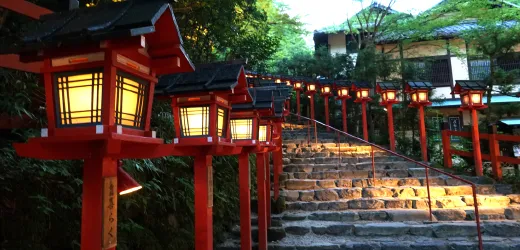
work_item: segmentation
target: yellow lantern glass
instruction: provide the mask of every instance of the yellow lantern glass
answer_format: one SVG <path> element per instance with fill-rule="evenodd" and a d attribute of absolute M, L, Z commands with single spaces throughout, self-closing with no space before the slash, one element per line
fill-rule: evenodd
<path fill-rule="evenodd" d="M 422 102 L 426 102 L 427 100 L 427 93 L 425 92 L 420 92 L 418 93 L 419 101 Z"/>
<path fill-rule="evenodd" d="M 478 105 L 482 104 L 482 97 L 480 93 L 472 93 L 471 96 L 472 104 L 476 104 Z"/>
<path fill-rule="evenodd" d="M 225 136 L 226 126 L 225 126 L 227 110 L 220 108 L 218 108 L 217 119 L 217 136 L 222 137 L 224 137 Z"/>
<path fill-rule="evenodd" d="M 326 93 L 330 93 L 330 87 L 327 86 L 323 88 L 323 92 Z"/>
<path fill-rule="evenodd" d="M 260 126 L 259 127 L 259 141 L 262 142 L 266 142 L 267 140 L 267 125 L 262 125 Z"/>
<path fill-rule="evenodd" d="M 116 124 L 120 124 L 126 126 L 140 128 L 144 127 L 144 110 L 146 109 L 145 102 L 148 85 L 144 80 L 138 79 L 126 73 L 118 72 L 116 79 L 116 96 L 115 100 Z"/>
<path fill-rule="evenodd" d="M 276 83 L 280 84 L 282 81 L 281 79 L 276 79 L 275 82 Z"/>
<path fill-rule="evenodd" d="M 396 93 L 393 91 L 388 91 L 386 94 L 386 100 L 393 101 L 396 99 Z"/>
<path fill-rule="evenodd" d="M 198 107 L 180 107 L 181 125 L 181 136 L 185 137 L 194 136 L 203 136 L 209 134 L 209 106 L 202 106 Z"/>
<path fill-rule="evenodd" d="M 357 98 L 361 98 L 361 92 L 359 91 L 357 92 L 356 93 Z"/>
<path fill-rule="evenodd" d="M 297 82 L 296 84 L 295 82 L 295 88 L 300 89 L 301 89 L 302 85 L 301 87 L 302 83 L 301 82 Z"/>
<path fill-rule="evenodd" d="M 58 119 L 58 124 L 61 126 L 65 126 L 81 124 L 94 124 L 101 123 L 102 110 L 102 90 L 103 74 L 100 72 L 92 72 L 90 73 L 68 73 L 56 74 L 57 103 Z"/>
<path fill-rule="evenodd" d="M 387 94 L 385 91 L 382 96 L 383 101 L 387 101 Z"/>
<path fill-rule="evenodd" d="M 417 102 L 417 93 L 412 93 L 411 97 L 413 102 Z"/>
<path fill-rule="evenodd" d="M 252 129 L 253 120 L 251 119 L 231 119 L 231 123 L 232 139 L 235 140 L 250 140 L 254 138 L 252 138 L 253 132 L 253 127 Z"/>
<path fill-rule="evenodd" d="M 315 87 L 316 87 L 315 84 L 308 84 L 307 89 L 308 87 L 308 91 L 315 91 L 316 90 Z"/>
<path fill-rule="evenodd" d="M 341 96 L 348 96 L 348 89 L 341 89 Z"/>
<path fill-rule="evenodd" d="M 466 94 L 462 96 L 462 104 L 465 106 L 469 105 L 469 96 Z"/>
<path fill-rule="evenodd" d="M 363 99 L 364 98 L 368 97 L 369 91 L 365 89 L 364 89 L 362 90 L 361 91 Z"/>
<path fill-rule="evenodd" d="M 291 81 L 289 80 L 287 80 L 286 83 L 287 86 L 291 86 Z"/>

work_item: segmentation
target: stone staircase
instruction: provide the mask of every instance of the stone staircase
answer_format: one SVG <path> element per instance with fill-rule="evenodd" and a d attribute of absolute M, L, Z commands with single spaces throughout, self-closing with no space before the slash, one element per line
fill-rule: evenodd
<path fill-rule="evenodd" d="M 281 197 L 284 210 L 281 214 L 274 214 L 272 226 L 269 230 L 269 249 L 289 249 L 293 250 L 314 249 L 326 250 L 333 249 L 392 250 L 423 249 L 478 249 L 477 230 L 475 221 L 474 202 L 471 186 L 456 179 L 430 171 L 430 192 L 432 204 L 432 222 L 428 209 L 428 198 L 424 168 L 377 150 L 374 153 L 376 176 L 372 177 L 372 166 L 371 147 L 349 141 L 339 144 L 333 134 L 327 137 L 321 133 L 317 138 L 325 138 L 316 143 L 307 144 L 306 131 L 284 132 L 284 144 L 283 173 L 280 177 Z M 484 244 L 484 249 L 520 249 L 520 195 L 514 194 L 508 185 L 498 185 L 492 179 L 464 176 L 463 178 L 477 184 L 479 211 Z M 239 249 L 239 228 L 235 228 L 231 238 L 218 249 Z M 257 236 L 254 230 L 253 239 Z"/>

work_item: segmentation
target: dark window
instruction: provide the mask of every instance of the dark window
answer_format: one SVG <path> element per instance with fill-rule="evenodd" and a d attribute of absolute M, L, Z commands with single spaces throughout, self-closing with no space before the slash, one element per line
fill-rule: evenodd
<path fill-rule="evenodd" d="M 452 86 L 452 73 L 450 65 L 449 58 L 420 58 L 416 59 L 408 59 L 406 63 L 406 79 L 412 81 L 427 81 L 431 82 L 434 87 Z"/>
<path fill-rule="evenodd" d="M 469 59 L 470 71 L 470 80 L 484 80 L 489 76 L 491 71 L 490 68 L 491 67 L 489 59 L 484 57 L 473 57 Z M 496 65 L 503 70 L 508 71 L 516 70 L 520 69 L 520 53 L 511 53 L 506 55 L 505 55 L 496 59 Z"/>

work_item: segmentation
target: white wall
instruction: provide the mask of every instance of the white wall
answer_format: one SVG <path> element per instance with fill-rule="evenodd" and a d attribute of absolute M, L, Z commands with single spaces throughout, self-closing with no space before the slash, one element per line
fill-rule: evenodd
<path fill-rule="evenodd" d="M 328 37 L 328 41 L 330 48 L 330 52 L 331 54 L 340 53 L 345 54 L 346 52 L 346 37 L 344 33 L 340 32 L 339 34 L 329 34 Z"/>
<path fill-rule="evenodd" d="M 468 80 L 470 79 L 468 67 L 466 58 L 455 57 L 451 57 L 451 64 L 453 79 L 453 86 L 455 85 L 455 81 L 458 80 Z M 459 98 L 459 95 L 455 95 L 455 98 Z"/>
<path fill-rule="evenodd" d="M 438 87 L 434 89 L 433 97 L 434 96 L 436 98 L 452 98 L 451 91 L 452 91 L 451 87 Z"/>

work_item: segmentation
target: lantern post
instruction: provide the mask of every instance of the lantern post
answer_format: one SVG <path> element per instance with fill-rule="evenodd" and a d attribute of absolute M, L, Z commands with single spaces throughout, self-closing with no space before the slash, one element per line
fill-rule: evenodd
<path fill-rule="evenodd" d="M 48 127 L 41 130 L 41 138 L 32 138 L 27 142 L 13 145 L 20 156 L 48 160 L 84 160 L 80 249 L 85 250 L 114 250 L 117 244 L 117 193 L 124 194 L 141 189 L 139 184 L 122 169 L 119 159 L 142 159 L 168 156 L 172 151 L 171 147 L 156 137 L 156 133 L 150 129 L 150 125 L 153 97 L 158 75 L 193 71 L 193 67 L 184 51 L 171 6 L 167 3 L 157 2 L 151 5 L 142 2 L 130 3 L 110 3 L 110 9 L 102 4 L 90 9 L 47 15 L 53 22 L 43 22 L 23 35 L 24 43 L 12 52 L 20 54 L 20 59 L 25 62 L 43 62 L 42 72 L 45 92 Z M 124 27 L 112 18 L 116 12 L 120 21 L 125 21 Z M 138 12 L 144 8 L 148 9 L 137 18 L 130 14 Z M 81 29 L 81 41 L 75 39 Z"/>
<path fill-rule="evenodd" d="M 351 98 L 349 94 L 349 90 L 350 86 L 349 82 L 345 81 L 337 81 L 334 85 L 337 92 L 337 95 L 336 100 L 341 100 L 342 104 L 342 118 L 343 130 L 346 134 L 347 132 L 347 106 L 346 104 L 347 100 Z"/>
<path fill-rule="evenodd" d="M 362 105 L 362 115 L 363 137 L 366 142 L 367 141 L 369 140 L 368 131 L 367 117 L 366 110 L 366 103 L 371 101 L 372 100 L 369 96 L 370 91 L 371 87 L 368 83 L 364 82 L 357 82 L 352 84 L 352 90 L 357 92 L 356 93 L 356 99 L 354 102 L 363 104 Z"/>
<path fill-rule="evenodd" d="M 242 148 L 233 143 L 231 138 L 230 117 L 231 104 L 236 104 L 252 102 L 252 98 L 247 89 L 247 81 L 242 64 L 213 63 L 213 64 L 198 65 L 195 72 L 163 76 L 160 80 L 158 95 L 169 96 L 172 101 L 172 109 L 174 120 L 175 137 L 173 141 L 174 148 L 180 152 L 180 156 L 194 156 L 195 226 L 195 249 L 201 249 L 206 250 L 213 249 L 213 225 L 212 221 L 213 201 L 213 179 L 212 156 L 235 155 L 242 153 Z"/>
<path fill-rule="evenodd" d="M 333 81 L 329 79 L 319 79 L 320 94 L 324 99 L 325 117 L 325 121 L 326 125 L 330 126 L 329 117 L 329 97 L 334 95 L 333 94 L 332 89 L 334 85 L 334 81 Z M 329 132 L 330 132 L 330 128 L 328 127 L 325 129 Z"/>
<path fill-rule="evenodd" d="M 310 115 L 312 120 L 314 121 L 315 120 L 315 116 L 314 97 L 315 93 L 316 95 L 317 89 L 317 84 L 314 82 L 309 82 L 307 83 L 306 84 L 306 90 L 305 95 L 307 95 L 310 100 L 310 110 L 311 114 Z"/>
<path fill-rule="evenodd" d="M 388 131 L 389 137 L 390 149 L 395 152 L 396 151 L 395 142 L 394 126 L 393 119 L 393 105 L 400 102 L 397 99 L 397 92 L 399 89 L 399 84 L 391 82 L 383 82 L 377 84 L 376 89 L 377 93 L 381 95 L 380 105 L 386 107 L 388 116 Z"/>
<path fill-rule="evenodd" d="M 487 85 L 482 81 L 457 80 L 452 94 L 459 94 L 461 101 L 461 106 L 459 110 L 462 111 L 468 110 L 471 112 L 472 120 L 472 135 L 473 153 L 475 165 L 475 171 L 477 176 L 483 176 L 483 171 L 481 150 L 480 145 L 480 138 L 478 122 L 478 117 L 477 110 L 484 109 L 488 107 L 483 104 L 483 95 L 487 89 Z M 499 166 L 493 166 L 493 173 L 496 178 L 501 178 L 501 173 L 498 172 Z"/>
<path fill-rule="evenodd" d="M 420 139 L 422 159 L 424 162 L 428 162 L 427 151 L 427 143 L 425 123 L 425 118 L 424 107 L 432 104 L 429 100 L 429 91 L 433 89 L 432 83 L 428 82 L 408 82 L 406 85 L 405 92 L 409 93 L 411 101 L 410 107 L 418 109 L 419 113 L 419 125 Z"/>
<path fill-rule="evenodd" d="M 296 78 L 294 81 L 294 89 L 296 92 L 296 112 L 298 116 L 298 121 L 300 121 L 301 110 L 300 103 L 300 99 L 301 91 L 303 90 L 304 86 L 303 78 Z"/>

